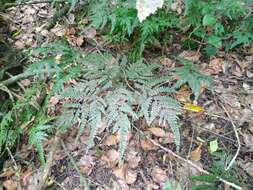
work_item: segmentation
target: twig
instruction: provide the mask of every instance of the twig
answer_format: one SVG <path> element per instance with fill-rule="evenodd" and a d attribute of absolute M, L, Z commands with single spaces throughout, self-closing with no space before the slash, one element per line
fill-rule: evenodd
<path fill-rule="evenodd" d="M 10 147 L 6 147 L 8 153 L 14 165 L 14 169 L 17 170 L 18 170 L 18 167 L 16 162 L 9 148 Z"/>
<path fill-rule="evenodd" d="M 163 146 L 150 138 L 141 131 L 136 127 L 134 126 L 135 129 L 143 135 L 151 142 L 156 146 L 157 146 L 171 155 L 176 158 L 183 162 L 185 162 L 191 166 L 195 168 L 199 171 L 205 174 L 210 174 L 210 173 L 197 165 L 191 161 L 186 159 L 175 153 L 171 150 Z M 225 184 L 230 186 L 238 190 L 242 190 L 242 187 L 239 186 L 220 177 L 217 177 L 217 179 Z"/>
<path fill-rule="evenodd" d="M 50 151 L 47 161 L 42 173 L 41 174 L 40 178 L 38 179 L 41 179 L 38 184 L 36 188 L 34 189 L 39 190 L 43 190 L 43 188 L 45 184 L 51 169 L 53 162 L 53 157 L 56 151 L 57 147 L 59 143 L 60 137 L 59 138 L 60 132 L 56 132 L 56 134 L 54 138 L 53 144 Z"/>
<path fill-rule="evenodd" d="M 237 157 L 239 154 L 241 146 L 240 139 L 238 134 L 236 125 L 235 125 L 231 116 L 223 104 L 221 102 L 221 105 L 223 109 L 228 117 L 232 125 L 236 138 L 238 145 L 237 150 L 235 154 L 229 164 L 226 168 L 225 171 L 229 170 L 235 161 Z"/>

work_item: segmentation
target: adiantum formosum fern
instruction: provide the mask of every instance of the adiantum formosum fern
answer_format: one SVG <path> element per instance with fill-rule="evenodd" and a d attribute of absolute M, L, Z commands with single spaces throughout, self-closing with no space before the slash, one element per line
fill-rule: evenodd
<path fill-rule="evenodd" d="M 127 136 L 135 122 L 140 119 L 145 119 L 148 125 L 155 123 L 167 127 L 169 126 L 174 134 L 175 143 L 178 151 L 180 146 L 180 129 L 178 121 L 178 117 L 181 113 L 181 108 L 180 103 L 171 96 L 178 87 L 184 83 L 188 83 L 193 90 L 201 88 L 199 87 L 193 88 L 187 79 L 183 78 L 179 73 L 183 73 L 195 80 L 194 76 L 199 80 L 193 85 L 197 86 L 207 79 L 200 74 L 193 65 L 189 71 L 188 69 L 190 63 L 185 64 L 181 67 L 172 71 L 156 64 L 148 64 L 141 60 L 133 64 L 128 63 L 126 57 L 122 56 L 115 58 L 110 54 L 93 52 L 78 58 L 79 71 L 79 75 L 72 75 L 75 79 L 76 83 L 61 85 L 62 87 L 57 90 L 55 95 L 62 104 L 61 112 L 57 117 L 55 124 L 58 129 L 66 129 L 72 126 L 78 127 L 79 130 L 76 139 L 76 141 L 87 127 L 90 129 L 90 135 L 86 144 L 87 150 L 92 147 L 96 138 L 97 132 L 101 124 L 106 125 L 107 129 L 113 133 L 118 133 L 119 139 L 119 152 L 121 162 L 124 158 L 124 153 L 127 147 Z M 31 135 L 38 136 L 39 141 L 46 138 L 46 129 L 38 127 L 31 131 Z M 68 71 L 73 67 L 75 68 L 75 64 L 71 64 L 77 59 L 73 59 L 68 70 L 60 69 L 59 76 L 69 75 Z M 175 83 L 172 76 L 173 72 L 179 74 L 179 80 Z M 64 67 L 60 64 L 66 65 L 64 60 L 60 60 L 58 64 L 59 69 Z M 37 144 L 36 149 L 41 150 L 41 144 Z M 71 51 L 77 51 L 73 47 Z M 194 92 L 197 96 L 200 92 Z M 29 142 L 33 142 L 34 138 Z"/>
<path fill-rule="evenodd" d="M 131 131 L 131 127 L 137 119 L 144 118 L 150 126 L 156 119 L 160 125 L 170 126 L 175 136 L 175 140 L 178 150 L 180 145 L 180 137 L 178 121 L 178 116 L 180 113 L 180 104 L 169 95 L 174 91 L 169 84 L 171 77 L 167 74 L 163 76 L 157 76 L 154 71 L 161 69 L 161 66 L 154 64 L 146 64 L 141 61 L 134 64 L 127 64 L 125 59 L 116 59 L 107 54 L 92 53 L 83 58 L 83 63 L 89 63 L 82 71 L 83 75 L 75 85 L 72 85 L 63 90 L 57 97 L 61 100 L 66 100 L 62 107 L 63 115 L 59 117 L 57 124 L 62 125 L 68 123 L 69 126 L 76 124 L 82 132 L 85 127 L 90 127 L 90 136 L 86 146 L 89 148 L 93 145 L 93 141 L 96 135 L 99 125 L 104 122 L 114 133 L 119 133 L 119 146 L 120 160 L 123 159 L 125 150 L 127 146 L 127 134 Z"/>

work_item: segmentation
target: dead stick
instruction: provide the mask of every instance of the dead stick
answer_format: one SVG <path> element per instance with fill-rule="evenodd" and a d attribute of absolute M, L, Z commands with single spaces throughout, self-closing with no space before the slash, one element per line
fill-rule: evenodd
<path fill-rule="evenodd" d="M 171 150 L 165 147 L 153 140 L 147 136 L 141 131 L 136 127 L 134 126 L 135 129 L 143 135 L 151 142 L 155 145 L 157 146 L 171 155 L 176 158 L 182 161 L 183 162 L 185 162 L 191 166 L 195 168 L 201 172 L 205 174 L 210 174 L 210 173 L 202 168 L 195 164 L 191 161 L 186 159 L 175 153 Z M 222 178 L 218 177 L 217 178 L 217 179 L 225 184 L 230 186 L 238 190 L 242 190 L 242 187 L 239 186 Z"/>
<path fill-rule="evenodd" d="M 237 157 L 239 154 L 241 146 L 240 139 L 238 134 L 236 125 L 235 125 L 231 116 L 223 104 L 221 102 L 221 105 L 223 109 L 228 117 L 232 125 L 236 138 L 238 145 L 237 150 L 235 154 L 229 164 L 226 168 L 225 171 L 229 170 L 235 161 Z"/>

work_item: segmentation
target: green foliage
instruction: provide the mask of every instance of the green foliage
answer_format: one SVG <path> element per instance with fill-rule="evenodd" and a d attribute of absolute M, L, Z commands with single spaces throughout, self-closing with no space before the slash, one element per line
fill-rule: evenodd
<path fill-rule="evenodd" d="M 200 40 L 202 39 L 208 43 L 207 45 L 211 45 L 216 48 L 220 48 L 225 47 L 228 51 L 240 45 L 247 45 L 252 41 L 253 37 L 253 32 L 252 27 L 249 27 L 249 24 L 252 23 L 253 16 L 249 5 L 251 4 L 247 1 L 243 0 L 236 1 L 232 0 L 216 0 L 212 1 L 210 0 L 206 1 L 190 0 L 184 0 L 185 6 L 185 10 L 184 14 L 185 18 L 185 22 L 184 25 L 190 25 L 189 31 L 191 36 Z"/>
<path fill-rule="evenodd" d="M 124 153 L 127 146 L 127 135 L 135 121 L 144 118 L 149 125 L 157 121 L 160 125 L 169 126 L 174 134 L 176 147 L 179 151 L 180 143 L 180 128 L 178 122 L 178 117 L 181 113 L 181 105 L 171 96 L 179 86 L 187 82 L 197 96 L 200 92 L 200 85 L 208 81 L 205 77 L 199 73 L 196 66 L 183 59 L 183 67 L 175 68 L 172 73 L 171 70 L 163 68 L 161 65 L 144 63 L 142 60 L 132 64 L 128 63 L 125 56 L 119 56 L 115 59 L 111 54 L 105 53 L 96 53 L 82 54 L 77 50 L 63 43 L 57 43 L 32 51 L 32 58 L 37 60 L 26 72 L 38 72 L 43 69 L 37 66 L 42 62 L 49 65 L 53 60 L 58 68 L 58 72 L 45 72 L 51 75 L 55 82 L 52 88 L 52 92 L 48 95 L 47 100 L 52 96 L 57 96 L 62 105 L 61 112 L 56 118 L 54 125 L 59 130 L 64 130 L 75 125 L 79 130 L 76 138 L 76 142 L 86 127 L 90 127 L 90 135 L 87 144 L 87 150 L 92 147 L 95 138 L 98 130 L 101 125 L 106 125 L 107 129 L 113 133 L 118 133 L 120 138 L 119 145 L 120 160 L 124 159 Z M 43 164 L 43 153 L 41 143 L 46 137 L 48 128 L 40 127 L 42 123 L 38 120 L 29 133 L 30 143 L 34 144 L 39 156 Z M 173 79 L 171 76 L 173 72 L 180 76 L 180 80 L 173 85 Z M 73 78 L 77 80 L 76 84 L 66 85 L 65 81 Z M 43 127 L 45 124 L 42 119 Z M 52 50 L 47 47 L 53 47 Z M 51 126 L 52 130 L 56 128 Z M 183 78 L 186 74 L 187 78 Z"/>
<path fill-rule="evenodd" d="M 195 96 L 195 99 L 197 99 L 200 94 L 201 90 L 201 88 L 203 85 L 209 89 L 211 89 L 212 85 L 212 81 L 210 77 L 207 76 L 200 73 L 197 66 L 195 64 L 188 60 L 180 58 L 177 58 L 183 66 L 182 67 L 178 67 L 171 69 L 179 78 L 179 80 L 175 83 L 173 87 L 176 89 L 180 87 L 184 84 L 188 84 Z"/>
<path fill-rule="evenodd" d="M 235 179 L 238 179 L 238 175 L 241 175 L 237 172 L 236 168 L 233 168 L 228 171 L 225 170 L 226 166 L 226 155 L 222 152 L 216 152 L 212 154 L 212 163 L 210 164 L 209 171 L 210 174 L 207 174 L 199 176 L 190 176 L 190 180 L 193 181 L 197 181 L 200 183 L 197 185 L 195 185 L 191 187 L 191 190 L 207 190 L 205 189 L 212 190 L 216 190 L 223 189 L 222 185 L 220 185 L 219 177 L 220 178 L 222 178 L 230 182 L 237 184 L 239 184 L 239 182 Z"/>
<path fill-rule="evenodd" d="M 90 127 L 90 136 L 87 145 L 88 150 L 92 145 L 98 129 L 103 124 L 107 125 L 108 129 L 112 129 L 112 133 L 118 133 L 120 138 L 119 149 L 120 157 L 122 161 L 127 144 L 127 135 L 131 128 L 133 121 L 144 117 L 150 125 L 157 119 L 161 125 L 169 124 L 175 135 L 175 140 L 178 150 L 180 143 L 180 137 L 178 121 L 177 117 L 180 113 L 180 106 L 178 102 L 172 98 L 167 96 L 174 92 L 168 84 L 171 79 L 168 71 L 164 76 L 159 76 L 154 72 L 162 68 L 155 64 L 146 64 L 141 61 L 134 64 L 128 64 L 125 57 L 114 58 L 109 54 L 92 53 L 85 56 L 80 60 L 81 64 L 81 75 L 77 84 L 69 86 L 61 91 L 58 95 L 59 100 L 63 101 L 62 113 L 58 118 L 56 122 L 56 126 L 61 126 L 62 130 L 74 125 L 79 127 L 78 137 L 82 133 L 85 127 Z M 133 109 L 135 105 L 139 105 L 139 110 Z"/>
<path fill-rule="evenodd" d="M 39 125 L 37 126 L 32 128 L 29 132 L 29 143 L 30 145 L 34 145 L 36 150 L 38 153 L 39 159 L 43 167 L 45 164 L 44 153 L 44 149 L 42 144 L 43 140 L 47 139 L 47 129 L 52 128 L 52 126 L 48 125 Z"/>
<path fill-rule="evenodd" d="M 228 51 L 240 45 L 246 45 L 253 41 L 253 16 L 250 7 L 250 2 L 246 0 L 241 0 L 237 1 L 231 0 L 184 0 L 184 15 L 178 15 L 169 8 L 168 8 L 172 1 L 166 1 L 168 6 L 164 6 L 163 10 L 157 11 L 155 15 L 149 16 L 144 22 L 140 23 L 137 18 L 134 0 L 122 0 L 111 2 L 100 0 L 90 1 L 88 9 L 88 15 L 91 21 L 90 26 L 98 29 L 102 29 L 103 33 L 110 42 L 119 43 L 130 41 L 133 46 L 129 55 L 130 59 L 135 61 L 140 58 L 145 48 L 150 44 L 156 44 L 169 43 L 175 32 L 188 35 L 188 38 L 182 38 L 182 42 L 187 41 L 202 41 L 207 43 L 204 47 L 207 56 L 214 55 L 216 49 L 224 48 Z M 212 53 L 208 53 L 210 49 Z M 175 31 L 173 33 L 169 31 Z M 166 37 L 166 35 L 171 37 Z"/>
<path fill-rule="evenodd" d="M 4 152 L 6 147 L 13 148 L 17 141 L 17 140 L 25 132 L 25 127 L 32 119 L 32 118 L 40 108 L 36 99 L 35 98 L 37 93 L 39 89 L 42 89 L 42 87 L 39 83 L 38 85 L 34 84 L 31 88 L 27 88 L 22 96 L 18 100 L 10 102 L 6 101 L 0 109 L 0 110 L 3 114 L 3 115 L 0 119 L 0 152 Z M 5 111 L 8 110 L 10 111 Z"/>

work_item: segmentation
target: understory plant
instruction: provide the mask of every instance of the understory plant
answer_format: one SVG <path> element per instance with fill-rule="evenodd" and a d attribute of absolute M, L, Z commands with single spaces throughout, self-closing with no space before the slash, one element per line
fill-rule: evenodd
<path fill-rule="evenodd" d="M 179 14 L 170 8 L 175 1 L 164 1 L 163 9 L 158 10 L 155 14 L 150 16 L 142 22 L 138 21 L 136 7 L 136 1 L 132 0 L 107 1 L 101 0 L 96 0 L 88 2 L 88 11 L 87 15 L 90 20 L 90 26 L 100 30 L 105 37 L 110 42 L 122 43 L 127 41 L 131 42 L 132 46 L 129 56 L 132 60 L 136 60 L 141 57 L 142 53 L 149 44 L 161 46 L 172 41 L 176 38 L 177 40 L 181 38 L 179 42 L 183 45 L 194 49 L 203 43 L 203 50 L 207 56 L 213 55 L 220 49 L 231 50 L 241 45 L 248 45 L 252 42 L 253 36 L 253 27 L 252 2 L 245 0 L 233 1 L 235 0 L 183 0 L 181 7 L 183 13 Z"/>
<path fill-rule="evenodd" d="M 65 130 L 70 127 L 74 126 L 78 128 L 77 140 L 83 132 L 85 128 L 90 127 L 90 134 L 87 143 L 87 150 L 93 146 L 99 126 L 105 124 L 111 133 L 118 133 L 119 137 L 119 151 L 120 155 L 119 159 L 123 160 L 125 151 L 127 146 L 127 135 L 137 120 L 144 119 L 149 126 L 155 122 L 162 126 L 169 126 L 173 133 L 177 150 L 180 148 L 180 129 L 178 117 L 181 113 L 181 106 L 179 102 L 173 98 L 173 94 L 176 90 L 181 85 L 188 83 L 196 96 L 200 95 L 200 86 L 204 84 L 209 80 L 207 76 L 201 75 L 197 70 L 196 66 L 189 62 L 185 64 L 180 63 L 178 70 L 171 70 L 160 65 L 146 63 L 142 60 L 130 64 L 125 56 L 114 57 L 108 53 L 94 52 L 86 54 L 81 53 L 77 50 L 63 43 L 50 44 L 51 49 L 47 47 L 39 48 L 32 52 L 32 57 L 39 53 L 40 57 L 38 61 L 31 65 L 27 72 L 31 72 L 38 73 L 38 77 L 50 76 L 56 80 L 47 99 L 48 101 L 53 95 L 61 104 L 61 113 L 56 115 L 55 123 L 50 122 L 51 130 Z M 34 139 L 32 136 L 42 130 L 41 138 L 35 138 L 35 141 L 31 140 L 31 144 L 40 144 L 36 141 L 46 139 L 44 132 L 50 128 L 46 123 L 39 125 L 30 131 L 30 139 Z M 191 78 L 180 79 L 182 71 Z M 174 79 L 173 75 L 179 75 L 180 85 Z M 75 79 L 76 82 L 68 84 L 70 79 Z M 37 151 L 42 152 L 41 147 L 37 147 Z M 189 79 L 195 79 L 194 85 Z M 56 69 L 49 65 L 57 65 Z M 47 71 L 41 76 L 41 71 Z"/>

